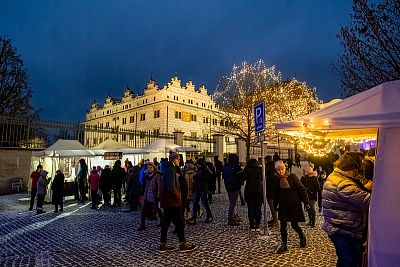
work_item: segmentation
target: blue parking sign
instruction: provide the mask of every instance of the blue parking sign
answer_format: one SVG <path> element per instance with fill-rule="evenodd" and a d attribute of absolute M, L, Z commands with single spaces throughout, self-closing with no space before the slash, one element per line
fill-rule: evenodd
<path fill-rule="evenodd" d="M 265 106 L 264 102 L 261 102 L 255 106 L 254 109 L 255 128 L 255 132 L 257 133 L 261 132 L 265 130 Z"/>

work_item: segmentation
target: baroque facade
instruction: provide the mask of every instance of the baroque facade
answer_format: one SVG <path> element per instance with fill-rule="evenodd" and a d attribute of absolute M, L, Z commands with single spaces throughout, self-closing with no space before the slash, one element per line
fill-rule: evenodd
<path fill-rule="evenodd" d="M 129 88 L 125 89 L 122 99 L 118 100 L 114 99 L 110 96 L 107 97 L 103 106 L 101 106 L 94 100 L 86 116 L 86 125 L 95 126 L 100 129 L 105 128 L 114 128 L 139 131 L 146 131 L 155 134 L 170 134 L 174 132 L 183 132 L 186 137 L 208 139 L 227 123 L 220 119 L 218 107 L 203 85 L 196 90 L 195 86 L 190 80 L 183 88 L 178 77 L 174 77 L 164 87 L 160 88 L 152 78 L 148 83 L 142 95 L 135 95 Z M 87 139 L 89 147 L 101 143 L 101 140 Z M 225 137 L 225 141 L 230 142 L 234 141 L 234 137 Z"/>

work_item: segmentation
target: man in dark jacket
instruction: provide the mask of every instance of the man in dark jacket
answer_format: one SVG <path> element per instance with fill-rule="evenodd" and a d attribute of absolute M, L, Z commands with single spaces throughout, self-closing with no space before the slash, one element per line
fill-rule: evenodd
<path fill-rule="evenodd" d="M 244 195 L 248 208 L 248 216 L 249 220 L 250 230 L 255 231 L 259 230 L 262 214 L 261 209 L 263 202 L 263 193 L 262 172 L 262 168 L 257 165 L 257 159 L 250 159 L 243 171 L 243 177 L 246 182 L 244 193 Z"/>
<path fill-rule="evenodd" d="M 218 156 L 214 156 L 214 165 L 216 170 L 215 174 L 216 176 L 216 180 L 217 184 L 218 194 L 221 194 L 221 178 L 223 170 L 223 166 L 222 162 L 218 159 Z"/>
<path fill-rule="evenodd" d="M 121 161 L 117 160 L 114 164 L 112 171 L 111 170 L 112 185 L 114 196 L 114 201 L 112 206 L 115 207 L 121 207 L 121 192 L 123 184 L 125 181 L 126 174 L 124 169 L 121 166 Z"/>
<path fill-rule="evenodd" d="M 58 211 L 62 212 L 63 210 L 64 187 L 64 185 L 65 175 L 60 171 L 62 170 L 56 170 L 56 175 L 51 185 L 52 195 L 52 203 L 55 207 L 55 212 L 59 212 Z M 60 205 L 60 211 L 58 208 Z"/>
<path fill-rule="evenodd" d="M 160 205 L 164 210 L 164 218 L 161 227 L 161 243 L 159 251 L 162 253 L 173 251 L 174 247 L 167 245 L 167 239 L 168 229 L 172 222 L 175 226 L 176 233 L 180 242 L 180 252 L 186 252 L 194 250 L 196 246 L 187 242 L 184 232 L 185 221 L 182 215 L 181 204 L 181 196 L 179 186 L 179 181 L 178 177 L 182 174 L 179 165 L 180 158 L 178 154 L 170 151 L 169 161 L 162 161 L 160 168 L 162 172 L 160 195 Z"/>
<path fill-rule="evenodd" d="M 278 188 L 279 181 L 276 175 L 274 162 L 272 156 L 268 155 L 265 159 L 266 163 L 266 193 L 268 205 L 269 206 L 272 218 L 267 224 L 271 227 L 276 227 L 279 225 L 276 208 L 277 208 L 278 196 L 277 191 L 276 193 L 276 188 Z"/>
<path fill-rule="evenodd" d="M 111 170 L 109 165 L 106 165 L 104 169 L 101 171 L 100 180 L 99 186 L 102 192 L 103 197 L 104 201 L 104 206 L 109 206 L 111 203 L 111 191 L 112 185 L 111 174 Z"/>
<path fill-rule="evenodd" d="M 223 169 L 223 177 L 226 190 L 228 194 L 229 201 L 228 216 L 228 225 L 235 226 L 240 225 L 239 217 L 235 216 L 234 212 L 236 205 L 237 200 L 239 196 L 239 192 L 241 185 L 241 180 L 242 170 L 239 163 L 239 158 L 237 154 L 229 154 L 228 161 L 225 165 Z"/>
<path fill-rule="evenodd" d="M 211 204 L 213 202 L 212 195 L 215 194 L 216 188 L 216 169 L 214 165 L 212 164 L 211 159 L 207 158 L 205 163 L 211 173 L 211 176 L 209 177 L 208 190 L 207 198 L 209 203 Z"/>
<path fill-rule="evenodd" d="M 200 158 L 196 163 L 197 171 L 195 176 L 194 185 L 195 193 L 194 191 L 194 196 L 192 212 L 192 217 L 187 222 L 187 224 L 194 225 L 196 224 L 197 214 L 197 210 L 199 206 L 199 202 L 201 198 L 201 200 L 203 205 L 207 212 L 207 217 L 205 221 L 207 224 L 213 221 L 212 213 L 208 203 L 207 194 L 208 190 L 209 182 L 213 175 L 212 171 L 208 167 L 204 158 Z"/>
<path fill-rule="evenodd" d="M 128 171 L 127 178 L 128 176 L 127 187 L 127 191 L 129 203 L 129 210 L 130 212 L 137 211 L 139 206 L 139 200 L 140 196 L 144 190 L 142 190 L 142 186 L 140 183 L 139 179 L 140 169 L 138 165 L 134 166 L 133 167 L 131 162 L 129 162 L 128 165 Z"/>

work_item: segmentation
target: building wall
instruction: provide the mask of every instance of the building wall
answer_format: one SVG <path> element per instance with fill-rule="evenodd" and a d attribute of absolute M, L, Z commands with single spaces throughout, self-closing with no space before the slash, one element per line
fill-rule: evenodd
<path fill-rule="evenodd" d="M 215 130 L 219 128 L 219 117 L 220 112 L 214 101 L 208 94 L 207 89 L 202 85 L 197 91 L 191 82 L 187 82 L 185 87 L 181 87 L 181 82 L 177 77 L 173 77 L 169 83 L 162 88 L 158 88 L 157 84 L 152 80 L 150 80 L 142 96 L 136 96 L 128 89 L 125 90 L 123 97 L 119 100 L 115 100 L 108 96 L 103 106 L 99 106 L 95 101 L 86 115 L 86 125 L 97 125 L 97 127 L 117 127 L 124 129 L 142 131 L 151 131 L 161 133 L 172 133 L 176 131 L 184 132 L 185 136 L 201 137 L 202 138 L 209 137 L 216 132 Z M 97 145 L 102 140 L 96 140 L 90 139 L 88 145 L 91 146 Z"/>
<path fill-rule="evenodd" d="M 26 189 L 28 184 L 31 170 L 34 168 L 31 164 L 32 151 L 28 150 L 14 149 L 0 149 L 0 195 L 11 193 L 10 179 L 15 178 L 23 178 L 24 188 Z"/>

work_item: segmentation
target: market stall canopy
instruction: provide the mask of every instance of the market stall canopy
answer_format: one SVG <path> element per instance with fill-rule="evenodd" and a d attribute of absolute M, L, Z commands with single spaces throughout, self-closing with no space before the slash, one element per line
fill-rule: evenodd
<path fill-rule="evenodd" d="M 153 153 L 166 153 L 170 151 L 170 150 L 174 150 L 173 151 L 180 147 L 180 146 L 176 144 L 169 140 L 165 139 L 158 139 L 153 142 L 145 147 L 143 147 L 143 149 Z"/>
<path fill-rule="evenodd" d="M 294 121 L 286 123 L 277 124 L 276 129 L 286 134 L 295 135 L 300 132 L 311 136 L 340 137 L 375 136 L 379 128 L 377 155 L 375 165 L 372 195 L 370 205 L 368 243 L 368 266 L 397 266 L 400 261 L 400 250 L 399 246 L 400 234 L 399 228 L 400 222 L 400 214 L 397 212 L 400 192 L 400 181 L 399 177 L 400 169 L 398 162 L 400 155 L 400 80 L 385 83 L 351 97 Z"/>
<path fill-rule="evenodd" d="M 394 81 L 385 83 L 341 101 L 291 122 L 277 124 L 276 129 L 280 132 L 286 133 L 292 135 L 298 132 L 306 132 L 316 136 L 322 136 L 328 138 L 337 138 L 349 136 L 355 137 L 359 136 L 361 137 L 376 136 L 377 132 L 377 128 L 387 128 L 400 127 L 400 107 L 399 103 L 400 97 L 400 81 Z"/>
<path fill-rule="evenodd" d="M 105 152 L 121 152 L 124 154 L 148 154 L 149 152 L 143 149 L 133 148 L 127 145 L 123 144 L 120 143 L 112 139 L 108 139 L 96 146 L 91 148 L 92 152 L 97 155 L 104 155 Z"/>
<path fill-rule="evenodd" d="M 32 153 L 33 156 L 42 157 L 90 157 L 94 156 L 94 153 L 89 150 L 78 141 L 76 140 L 67 140 L 59 139 L 53 144 L 44 150 L 40 151 L 36 151 Z"/>

